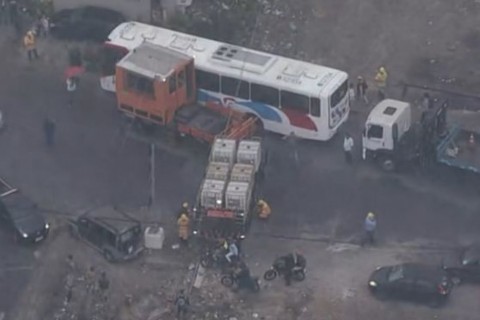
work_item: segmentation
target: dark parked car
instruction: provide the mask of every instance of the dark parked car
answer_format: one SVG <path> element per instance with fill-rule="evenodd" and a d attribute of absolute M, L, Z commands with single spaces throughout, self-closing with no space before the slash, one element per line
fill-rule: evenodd
<path fill-rule="evenodd" d="M 451 278 L 455 283 L 465 282 L 480 282 L 480 245 L 474 245 L 469 247 L 460 249 L 460 250 L 454 252 L 449 256 L 443 259 L 443 267 Z"/>
<path fill-rule="evenodd" d="M 21 243 L 36 243 L 46 238 L 49 232 L 50 227 L 49 225 L 39 211 L 37 205 L 19 191 L 14 190 L 14 192 L 5 195 L 0 198 L 0 225 L 9 232 L 11 232 L 15 240 Z"/>
<path fill-rule="evenodd" d="M 373 272 L 369 279 L 368 286 L 373 295 L 380 299 L 392 298 L 397 299 L 428 303 L 432 306 L 440 306 L 445 303 L 453 285 L 445 271 L 439 267 L 413 263 L 407 263 L 392 266 L 380 267 Z"/>
<path fill-rule="evenodd" d="M 86 6 L 73 9 L 65 9 L 57 12 L 50 18 L 50 28 L 53 35 L 60 38 L 80 40 L 105 41 L 110 32 L 118 25 L 126 20 L 122 14 L 116 11 L 100 7 L 92 6 Z"/>
<path fill-rule="evenodd" d="M 136 220 L 117 208 L 108 206 L 96 208 L 85 213 L 77 218 L 70 221 L 70 232 L 75 236 L 81 239 L 103 254 L 106 259 L 111 262 L 126 261 L 134 258 L 144 249 L 143 244 L 143 235 L 140 222 Z"/>

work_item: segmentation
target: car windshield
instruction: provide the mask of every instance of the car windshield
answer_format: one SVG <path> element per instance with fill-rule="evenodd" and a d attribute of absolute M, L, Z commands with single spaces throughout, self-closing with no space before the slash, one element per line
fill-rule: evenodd
<path fill-rule="evenodd" d="M 388 275 L 388 279 L 387 277 L 388 282 L 393 282 L 403 278 L 404 276 L 404 270 L 402 266 L 395 266 L 393 267 L 392 267 Z"/>
<path fill-rule="evenodd" d="M 133 238 L 135 234 L 135 229 L 131 229 L 127 231 L 120 235 L 120 241 L 121 243 L 125 243 L 130 242 Z"/>

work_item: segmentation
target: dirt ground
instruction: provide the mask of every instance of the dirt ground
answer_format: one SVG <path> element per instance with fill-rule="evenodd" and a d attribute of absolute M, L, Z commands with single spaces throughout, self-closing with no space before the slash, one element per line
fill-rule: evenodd
<path fill-rule="evenodd" d="M 465 92 L 475 92 L 479 86 L 480 62 L 477 58 L 480 50 L 480 31 L 478 26 L 479 2 L 472 0 L 453 1 L 435 0 L 414 1 L 376 0 L 276 0 L 252 1 L 252 8 L 236 7 L 236 1 L 194 0 L 194 5 L 187 12 L 194 17 L 185 29 L 207 36 L 287 56 L 304 59 L 345 70 L 353 77 L 364 75 L 370 82 L 378 65 L 385 65 L 390 75 L 390 95 L 400 97 L 403 82 Z M 201 289 L 193 289 L 191 298 L 192 308 L 190 319 L 242 319 L 303 320 L 371 319 L 394 320 L 446 319 L 475 320 L 480 310 L 476 298 L 480 293 L 477 287 L 464 286 L 457 288 L 447 308 L 433 311 L 427 307 L 391 302 L 381 304 L 367 294 L 365 286 L 368 275 L 378 265 L 421 259 L 436 264 L 441 253 L 395 245 L 395 237 L 377 248 L 361 250 L 358 246 L 309 241 L 281 240 L 254 235 L 247 240 L 244 250 L 253 274 L 261 277 L 276 255 L 298 247 L 302 248 L 309 260 L 307 281 L 286 289 L 280 279 L 270 283 L 261 282 L 261 292 L 257 295 L 241 293 L 235 294 L 220 285 L 217 273 L 208 270 Z M 138 260 L 122 265 L 108 265 L 97 252 L 69 236 L 66 230 L 65 219 L 52 214 L 49 219 L 54 221 L 51 237 L 35 251 L 36 265 L 30 281 L 8 318 L 17 320 L 63 319 L 173 319 L 173 300 L 178 289 L 187 287 L 192 274 L 191 265 L 197 261 L 195 253 L 169 249 L 176 240 L 173 219 L 169 217 L 165 249 L 157 253 L 147 253 Z M 114 148 L 119 142 L 116 132 L 116 113 L 112 110 L 110 123 L 97 119 L 81 119 L 88 108 L 115 107 L 102 91 L 83 92 L 80 101 L 84 110 L 65 111 L 62 94 L 50 95 L 50 88 L 38 78 L 50 79 L 63 93 L 63 80 L 59 75 L 65 64 L 65 52 L 72 44 L 47 40 L 38 43 L 43 65 L 21 65 L 19 72 L 5 62 L 5 71 L 19 76 L 37 72 L 36 87 L 48 93 L 40 99 L 25 97 L 29 108 L 16 108 L 16 118 L 9 135 L 12 147 L 27 144 L 21 138 L 26 131 L 29 140 L 41 145 L 38 128 L 20 121 L 29 112 L 39 119 L 47 112 L 57 111 L 75 131 L 73 141 L 81 141 L 89 146 L 81 151 L 60 137 L 60 146 L 84 163 L 94 159 L 99 162 L 83 168 L 79 162 L 76 166 L 101 182 L 89 180 L 73 182 L 75 176 L 66 165 L 73 162 L 61 153 L 52 159 L 38 146 L 5 162 L 10 171 L 27 156 L 34 158 L 29 168 L 43 168 L 45 176 L 55 175 L 54 184 L 27 173 L 9 175 L 23 179 L 22 186 L 32 185 L 50 192 L 38 192 L 36 199 L 49 207 L 74 214 L 77 210 L 98 203 L 126 199 L 138 205 L 144 198 L 130 190 L 141 190 L 148 173 L 136 159 L 147 153 L 144 145 L 128 141 L 124 151 Z M 87 294 L 86 272 L 92 265 L 96 269 L 96 278 L 104 270 L 111 281 L 107 302 L 97 293 Z M 311 220 L 301 222 L 308 225 L 309 235 L 330 231 L 333 238 L 344 229 L 350 237 L 350 231 L 335 215 L 319 226 Z M 330 161 L 327 167 L 321 162 L 315 163 L 315 170 L 334 172 L 321 177 L 334 181 L 343 167 L 337 155 L 324 148 L 322 158 Z M 2 48 L 6 61 L 18 61 L 25 58 L 19 42 L 2 35 Z M 180 187 L 162 186 L 173 190 L 171 199 L 162 199 L 163 212 L 170 212 L 190 191 Z M 178 168 L 171 163 L 182 162 L 184 158 L 175 158 L 165 165 L 168 170 L 176 170 L 184 177 L 203 168 L 201 163 Z M 373 198 L 383 190 L 391 188 L 391 179 L 373 179 L 378 186 L 374 191 Z M 275 231 L 279 234 L 287 233 L 300 221 L 291 217 Z M 63 304 L 66 295 L 65 282 L 74 277 L 71 303 Z M 424 216 L 407 228 L 421 231 L 431 218 Z M 107 171 L 110 162 L 116 162 L 106 150 L 124 161 L 117 170 Z M 360 192 L 348 191 L 347 195 L 355 204 L 367 202 L 355 196 Z M 70 270 L 65 260 L 68 254 L 74 254 L 75 270 Z M 478 128 L 478 115 L 466 114 L 473 128 Z M 353 177 L 365 175 L 372 181 L 371 170 L 352 172 Z M 392 230 L 402 227 L 402 218 L 392 218 Z M 452 216 L 437 218 L 446 225 L 455 224 Z M 16 106 L 6 91 L 3 103 Z M 283 183 L 273 188 L 288 195 Z M 430 188 L 410 181 L 407 187 Z M 58 166 L 63 166 L 68 173 L 60 177 Z M 108 190 L 111 184 L 118 186 L 117 194 Z M 188 178 L 179 178 L 179 185 L 190 183 Z M 90 133 L 90 126 L 95 126 L 100 132 Z M 343 212 L 338 213 L 346 219 L 354 217 Z M 154 220 L 159 217 L 153 214 L 145 220 Z M 33 89 L 33 82 L 25 84 L 27 89 Z M 478 210 L 474 208 L 467 213 L 473 216 Z M 338 204 L 324 203 L 326 209 Z M 23 95 L 17 85 L 17 96 Z M 441 202 L 439 196 L 430 202 Z M 409 201 L 399 197 L 401 204 Z M 382 199 L 386 208 L 389 200 Z M 424 209 L 438 208 L 432 205 Z"/>

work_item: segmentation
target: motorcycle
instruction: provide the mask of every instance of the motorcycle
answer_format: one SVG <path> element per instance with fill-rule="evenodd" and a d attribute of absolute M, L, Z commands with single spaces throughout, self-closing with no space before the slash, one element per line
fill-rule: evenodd
<path fill-rule="evenodd" d="M 230 273 L 225 275 L 221 277 L 221 282 L 225 287 L 238 289 L 242 287 L 242 285 L 239 279 L 232 273 Z M 260 291 L 259 280 L 258 282 L 258 277 L 251 277 L 251 275 L 243 285 L 244 288 L 248 289 L 253 292 L 256 293 Z"/>
<path fill-rule="evenodd" d="M 281 276 L 285 275 L 286 271 L 285 266 L 285 262 L 283 258 L 277 258 L 271 268 L 266 271 L 263 276 L 265 280 L 270 281 L 274 280 L 277 276 Z M 304 280 L 306 271 L 305 267 L 297 267 L 293 269 L 292 278 L 295 281 L 300 282 Z"/>
<path fill-rule="evenodd" d="M 228 262 L 225 257 L 226 251 L 222 248 L 207 248 L 207 249 L 202 256 L 200 260 L 200 262 L 201 266 L 208 269 L 213 267 L 218 268 L 223 268 L 228 265 Z"/>

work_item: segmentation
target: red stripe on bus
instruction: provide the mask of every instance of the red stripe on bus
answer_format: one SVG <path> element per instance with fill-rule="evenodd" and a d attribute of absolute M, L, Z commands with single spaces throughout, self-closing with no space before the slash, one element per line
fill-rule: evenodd
<path fill-rule="evenodd" d="M 310 118 L 307 114 L 291 109 L 283 107 L 281 110 L 285 113 L 289 120 L 291 125 L 297 127 L 313 131 L 318 131 L 318 130 L 315 124 Z"/>

